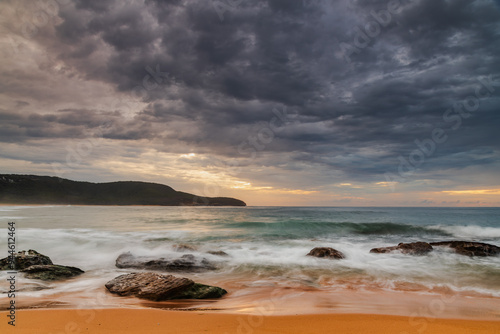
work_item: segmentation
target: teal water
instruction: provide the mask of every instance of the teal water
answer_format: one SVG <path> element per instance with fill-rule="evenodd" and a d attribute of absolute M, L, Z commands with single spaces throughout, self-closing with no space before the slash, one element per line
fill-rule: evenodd
<path fill-rule="evenodd" d="M 159 257 L 178 257 L 173 245 L 185 244 L 195 247 L 194 255 L 216 262 L 220 269 L 209 273 L 189 274 L 195 279 L 227 286 L 236 290 L 266 286 L 310 289 L 327 292 L 350 290 L 419 291 L 423 293 L 434 293 L 438 291 L 453 291 L 464 295 L 500 298 L 500 257 L 470 258 L 444 251 L 434 252 L 425 256 L 407 256 L 400 254 L 370 254 L 370 248 L 396 245 L 400 242 L 458 240 L 478 241 L 500 245 L 500 208 L 350 208 L 302 207 L 140 207 L 48 206 L 29 207 L 3 206 L 0 210 L 0 250 L 7 256 L 7 221 L 16 222 L 17 250 L 34 249 L 51 257 L 55 263 L 80 267 L 87 273 L 65 285 L 23 279 L 26 297 L 48 296 L 68 292 L 88 291 L 90 287 L 102 286 L 107 280 L 127 271 L 113 266 L 118 254 L 129 251 L 135 254 Z M 332 247 L 346 254 L 346 260 L 334 261 L 304 256 L 313 248 L 320 246 Z M 222 250 L 231 256 L 223 258 L 205 253 L 214 250 Z M 6 289 L 1 273 L 0 289 Z M 41 286 L 48 289 L 36 291 Z"/>

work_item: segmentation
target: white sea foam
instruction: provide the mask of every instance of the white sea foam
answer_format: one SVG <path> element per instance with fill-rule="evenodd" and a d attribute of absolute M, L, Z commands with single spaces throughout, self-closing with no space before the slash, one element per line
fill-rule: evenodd
<path fill-rule="evenodd" d="M 371 248 L 396 245 L 400 242 L 422 241 L 423 236 L 440 240 L 448 238 L 495 242 L 500 236 L 500 227 L 468 225 L 462 220 L 459 226 L 445 225 L 428 226 L 425 222 L 407 222 L 403 213 L 396 218 L 384 217 L 375 220 L 389 223 L 379 223 L 379 228 L 366 234 L 371 217 L 378 212 L 364 212 L 358 220 L 348 223 L 347 229 L 334 229 L 328 219 L 333 212 L 324 209 L 326 215 L 314 220 L 308 216 L 314 211 L 308 210 L 303 220 L 324 221 L 307 229 L 307 224 L 288 226 L 281 216 L 287 214 L 291 217 L 300 213 L 287 213 L 287 209 L 280 210 L 278 219 L 272 216 L 274 210 L 245 208 L 235 216 L 234 209 L 198 208 L 120 208 L 54 207 L 52 212 L 35 206 L 32 210 L 24 210 L 22 215 L 27 217 L 18 223 L 16 250 L 34 249 L 50 257 L 57 264 L 75 266 L 85 270 L 85 274 L 64 283 L 47 283 L 51 289 L 25 293 L 32 297 L 74 292 L 99 291 L 107 280 L 129 271 L 115 268 L 115 260 L 121 253 L 129 251 L 138 256 L 177 258 L 186 253 L 174 252 L 174 244 L 188 244 L 198 248 L 190 253 L 217 263 L 220 269 L 212 272 L 186 275 L 209 283 L 224 282 L 235 277 L 242 280 L 241 284 L 253 288 L 276 286 L 311 286 L 324 289 L 378 287 L 382 289 L 397 290 L 402 286 L 419 287 L 426 291 L 445 285 L 454 291 L 500 296 L 500 257 L 470 259 L 442 249 L 425 256 L 408 256 L 401 254 L 369 254 Z M 305 256 L 313 247 L 332 247 L 346 254 L 346 259 L 338 261 Z M 206 253 L 215 250 L 223 250 L 230 257 L 222 257 Z M 7 249 L 7 238 L 0 238 L 0 249 Z M 286 235 L 296 235 L 303 232 L 308 235 L 295 239 Z M 488 213 L 489 224 L 497 218 Z M 278 228 L 270 224 L 275 220 L 280 222 Z M 26 280 L 22 282 L 35 284 L 36 280 Z M 358 223 L 363 225 L 363 229 L 355 228 Z M 252 210 L 264 210 L 252 214 Z M 431 219 L 442 221 L 438 216 Z M 6 211 L 5 215 L 16 215 Z M 343 215 L 341 221 L 348 220 Z"/>
<path fill-rule="evenodd" d="M 471 239 L 487 239 L 500 238 L 500 227 L 486 227 L 474 225 L 450 226 L 436 225 L 429 228 L 434 228 L 445 232 L 457 238 Z"/>

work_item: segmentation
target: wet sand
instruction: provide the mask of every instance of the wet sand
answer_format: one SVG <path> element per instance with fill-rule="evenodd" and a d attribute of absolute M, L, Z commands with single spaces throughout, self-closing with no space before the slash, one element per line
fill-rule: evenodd
<path fill-rule="evenodd" d="M 153 309 L 85 309 L 81 310 L 50 309 L 46 310 L 19 310 L 16 315 L 16 324 L 15 328 L 7 324 L 6 312 L 0 312 L 0 333 L 32 334 L 55 333 L 172 333 L 180 334 L 187 333 L 291 333 L 385 333 L 452 333 L 456 334 L 487 333 L 500 333 L 500 321 L 482 321 L 458 319 L 431 319 L 427 320 L 401 316 L 358 314 L 320 314 L 277 316 L 244 315 L 194 311 L 169 311 Z"/>
<path fill-rule="evenodd" d="M 433 291 L 390 291 L 378 289 L 373 291 L 339 289 L 331 291 L 304 287 L 297 288 L 270 286 L 236 287 L 227 282 L 218 285 L 227 288 L 230 292 L 221 299 L 211 300 L 175 300 L 155 302 L 133 297 L 123 297 L 109 293 L 103 286 L 104 282 L 84 292 L 62 292 L 55 294 L 49 289 L 37 292 L 21 291 L 16 301 L 17 310 L 28 309 L 117 309 L 121 308 L 138 309 L 156 309 L 176 311 L 216 311 L 224 313 L 274 316 L 318 314 L 371 314 L 405 316 L 411 316 L 419 318 L 439 318 L 500 321 L 500 298 L 496 297 L 474 296 L 446 290 Z M 0 298 L 0 310 L 8 309 L 9 299 Z"/>

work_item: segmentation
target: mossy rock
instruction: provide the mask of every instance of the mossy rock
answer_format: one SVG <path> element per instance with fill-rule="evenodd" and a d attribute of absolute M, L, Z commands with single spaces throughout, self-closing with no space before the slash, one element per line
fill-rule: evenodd
<path fill-rule="evenodd" d="M 77 276 L 85 272 L 80 269 L 75 267 L 56 265 L 34 265 L 30 267 L 23 270 L 26 278 L 43 280 L 50 281 L 66 279 Z"/>
<path fill-rule="evenodd" d="M 212 286 L 196 283 L 175 297 L 175 299 L 206 299 L 219 298 L 227 294 L 227 291 L 219 287 Z"/>

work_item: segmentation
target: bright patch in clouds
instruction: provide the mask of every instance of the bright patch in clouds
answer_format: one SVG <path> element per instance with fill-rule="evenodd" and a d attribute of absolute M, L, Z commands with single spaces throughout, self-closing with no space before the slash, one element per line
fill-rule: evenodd
<path fill-rule="evenodd" d="M 182 158 L 186 158 L 188 159 L 196 157 L 196 154 L 194 153 L 190 153 L 188 154 L 183 154 L 179 156 Z"/>
<path fill-rule="evenodd" d="M 442 191 L 443 193 L 451 195 L 500 195 L 500 189 L 477 189 L 473 190 L 466 190 L 446 191 Z"/>

